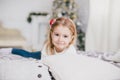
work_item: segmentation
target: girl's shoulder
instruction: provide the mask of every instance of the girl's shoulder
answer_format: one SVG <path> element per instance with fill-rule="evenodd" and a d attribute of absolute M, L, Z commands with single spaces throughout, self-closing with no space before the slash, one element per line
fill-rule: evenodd
<path fill-rule="evenodd" d="M 42 52 L 41 56 L 42 58 L 48 56 L 47 51 L 46 47 L 47 49 L 47 45 L 45 43 L 42 49 L 41 50 L 41 54 Z"/>
<path fill-rule="evenodd" d="M 76 49 L 74 45 L 70 45 L 67 50 L 66 52 L 69 53 L 76 54 L 77 53 Z"/>

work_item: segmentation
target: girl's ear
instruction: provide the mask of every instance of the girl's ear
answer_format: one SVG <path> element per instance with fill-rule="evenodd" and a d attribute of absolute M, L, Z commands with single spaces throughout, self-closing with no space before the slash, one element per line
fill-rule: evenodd
<path fill-rule="evenodd" d="M 72 36 L 72 41 L 74 38 L 74 36 Z"/>
<path fill-rule="evenodd" d="M 74 36 L 72 36 L 70 44 L 72 44 L 74 40 Z"/>

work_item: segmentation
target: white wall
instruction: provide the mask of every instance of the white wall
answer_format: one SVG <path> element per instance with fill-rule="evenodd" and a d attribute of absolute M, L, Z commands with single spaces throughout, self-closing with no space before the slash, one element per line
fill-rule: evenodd
<path fill-rule="evenodd" d="M 31 34 L 33 32 L 31 32 L 33 25 L 28 23 L 27 20 L 27 18 L 30 12 L 46 12 L 50 13 L 51 12 L 52 2 L 54 0 L 0 0 L 0 22 L 2 22 L 5 27 L 12 28 L 16 28 L 20 30 L 22 32 L 23 36 L 25 36 L 27 38 L 28 42 L 30 42 Z"/>

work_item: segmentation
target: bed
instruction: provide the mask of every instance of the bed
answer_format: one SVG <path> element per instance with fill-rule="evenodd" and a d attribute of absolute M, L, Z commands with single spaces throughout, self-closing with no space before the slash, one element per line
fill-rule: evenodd
<path fill-rule="evenodd" d="M 105 53 L 101 52 L 90 52 L 78 51 L 77 54 L 73 55 L 68 55 L 64 54 L 60 55 L 56 55 L 44 58 L 43 60 L 38 60 L 30 58 L 26 58 L 16 55 L 15 55 L 8 53 L 0 53 L 0 80 L 120 80 L 120 62 L 116 62 L 111 60 L 107 60 L 104 56 Z M 109 54 L 112 55 L 114 54 Z"/>

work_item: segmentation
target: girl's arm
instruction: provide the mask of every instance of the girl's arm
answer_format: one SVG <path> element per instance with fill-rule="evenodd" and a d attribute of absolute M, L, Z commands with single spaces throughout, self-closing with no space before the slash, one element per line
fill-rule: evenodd
<path fill-rule="evenodd" d="M 19 55 L 23 57 L 30 58 L 30 57 L 36 59 L 41 59 L 41 52 L 40 51 L 34 52 L 29 52 L 25 50 L 16 48 L 13 48 L 11 53 L 14 54 Z"/>

